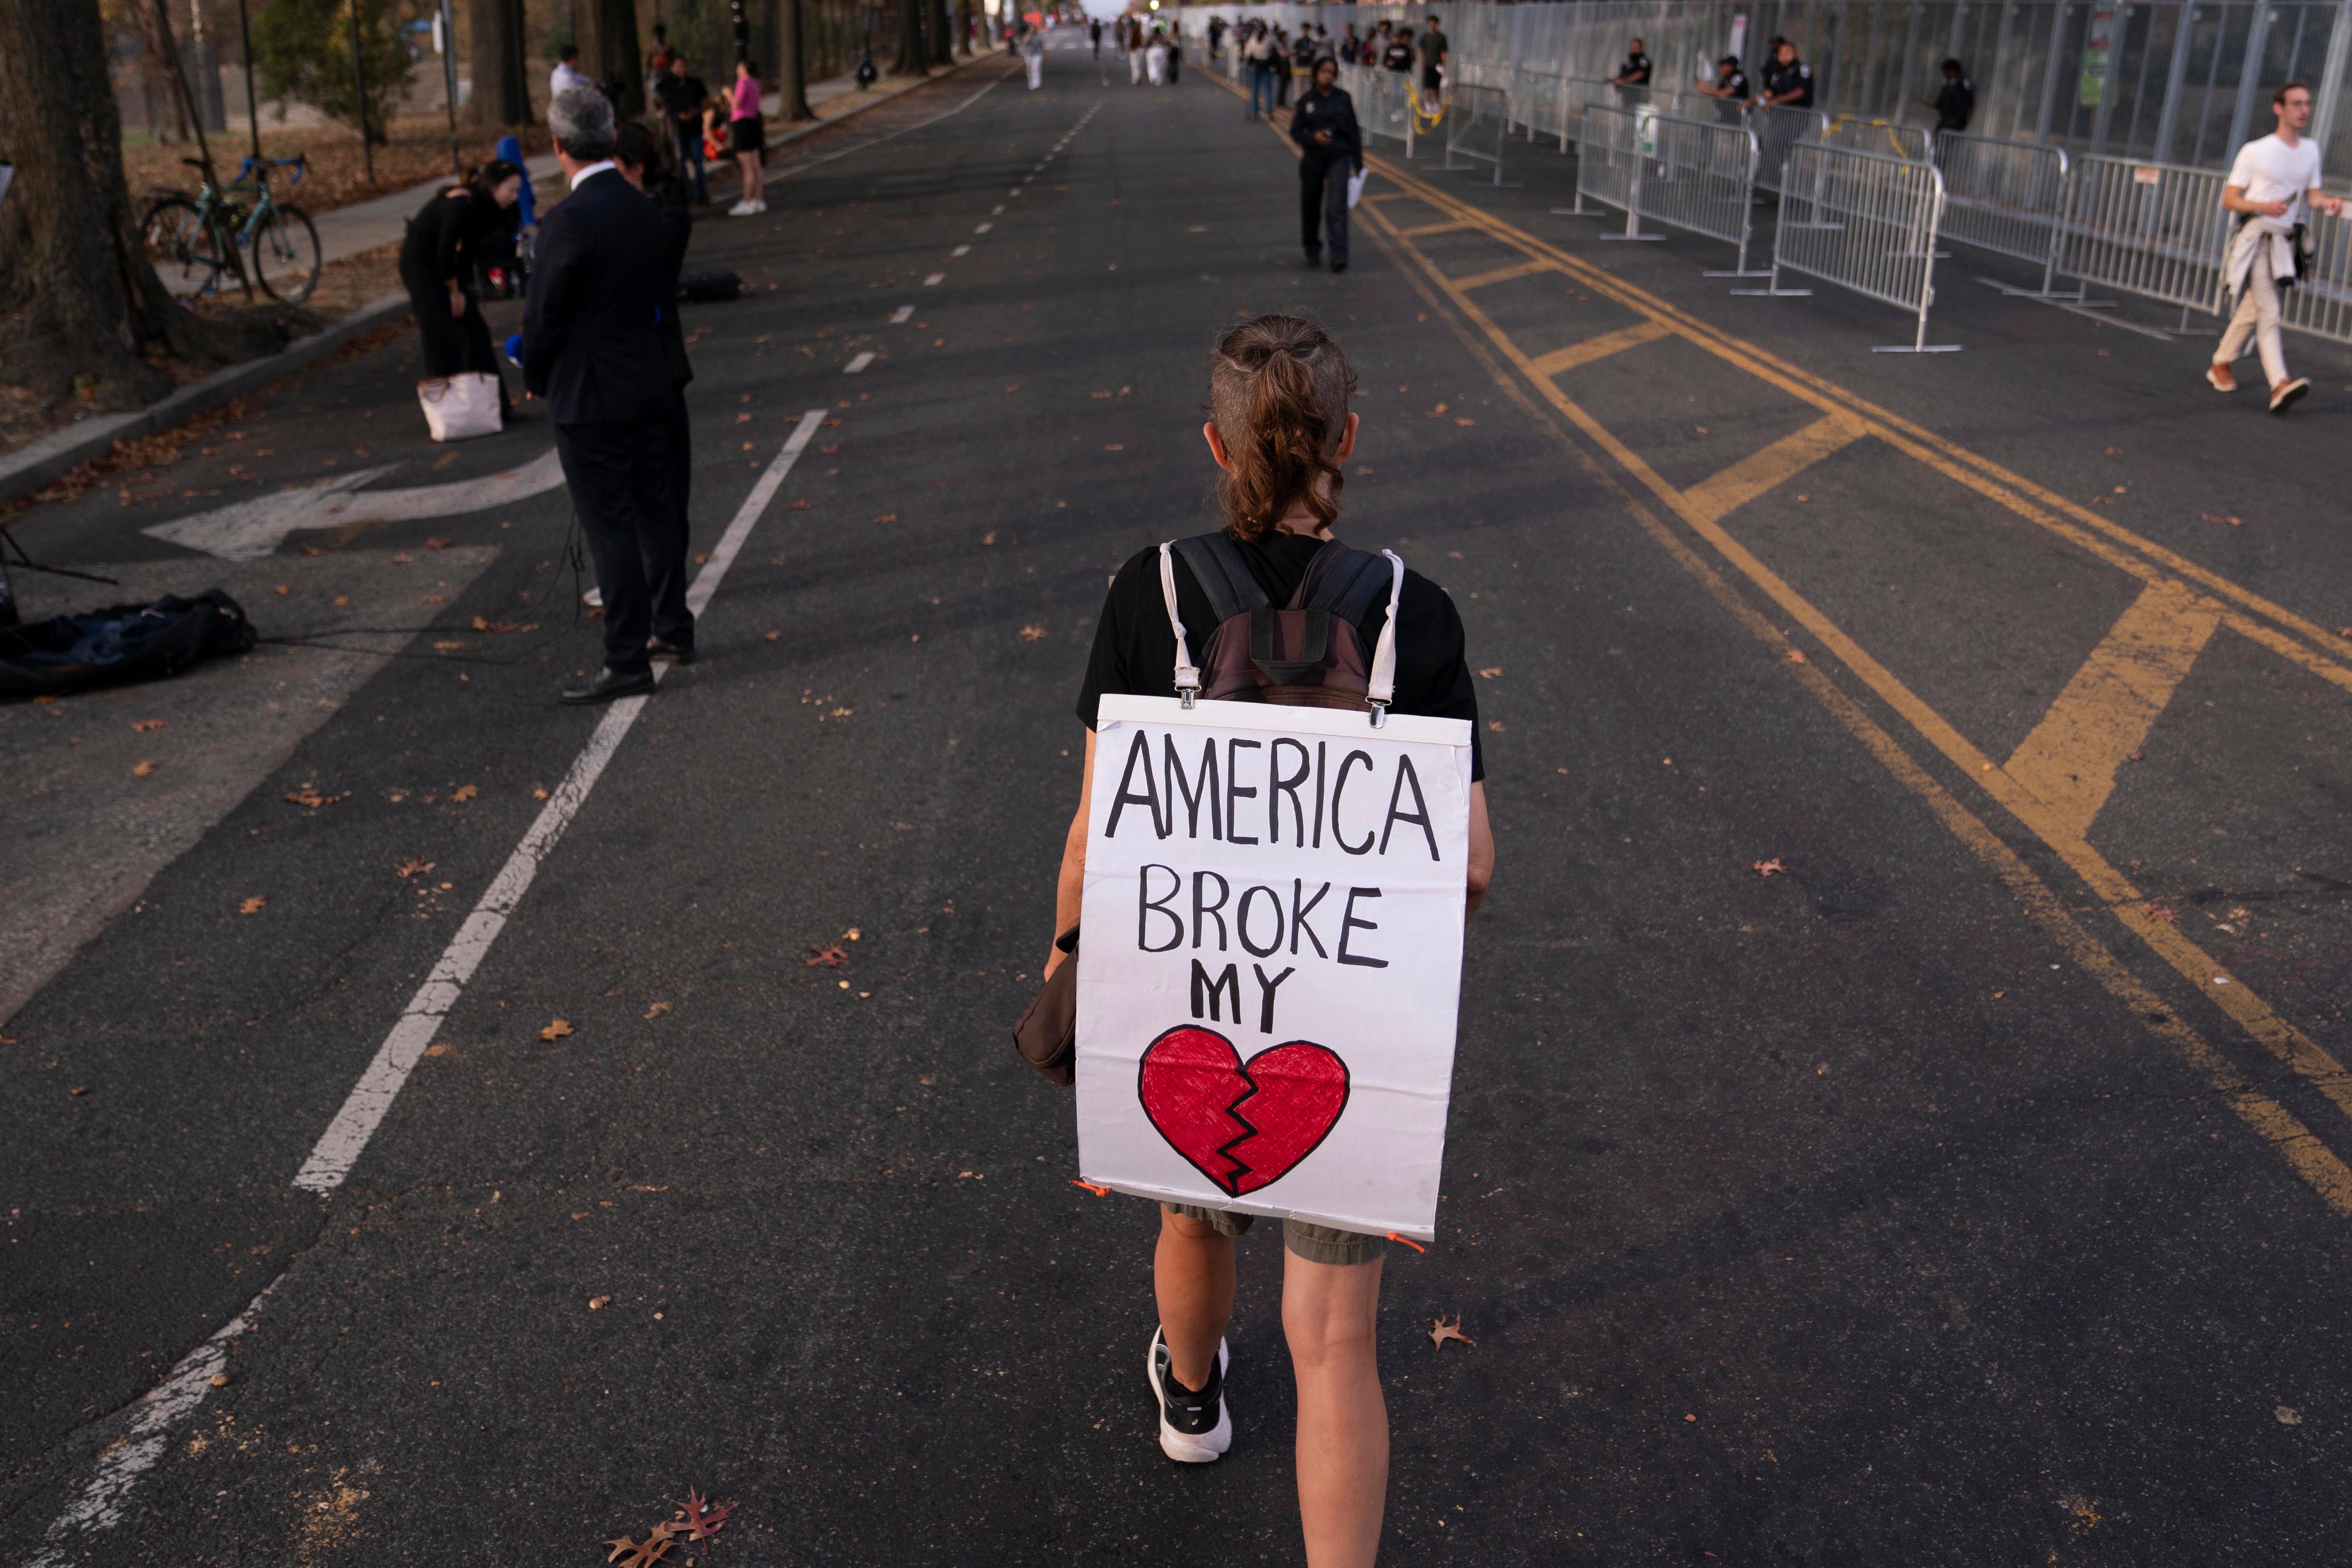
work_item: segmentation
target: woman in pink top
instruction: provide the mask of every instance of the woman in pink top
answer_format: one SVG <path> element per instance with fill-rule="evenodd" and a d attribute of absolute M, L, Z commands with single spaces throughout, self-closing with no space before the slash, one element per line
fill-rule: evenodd
<path fill-rule="evenodd" d="M 738 62 L 738 76 L 733 87 L 730 145 L 741 172 L 741 192 L 738 202 L 729 210 L 731 216 L 743 216 L 765 212 L 763 160 L 764 145 L 764 124 L 761 114 L 761 90 L 757 66 L 746 58 Z"/>

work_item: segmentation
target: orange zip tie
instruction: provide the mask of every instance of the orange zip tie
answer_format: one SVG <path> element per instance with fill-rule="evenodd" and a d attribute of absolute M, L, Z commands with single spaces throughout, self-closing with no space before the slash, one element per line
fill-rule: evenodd
<path fill-rule="evenodd" d="M 1080 1179 L 1072 1178 L 1070 1185 L 1086 1189 L 1098 1197 L 1109 1195 L 1111 1189 L 1106 1186 L 1089 1183 Z"/>
<path fill-rule="evenodd" d="M 1426 1253 L 1427 1248 L 1410 1239 L 1394 1231 L 1386 1234 L 1386 1239 L 1402 1244 L 1412 1248 L 1417 1252 Z"/>

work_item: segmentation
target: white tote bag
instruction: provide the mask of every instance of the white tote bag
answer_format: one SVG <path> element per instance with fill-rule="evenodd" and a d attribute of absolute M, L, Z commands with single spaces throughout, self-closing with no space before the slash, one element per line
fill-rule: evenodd
<path fill-rule="evenodd" d="M 1369 169 L 1358 171 L 1348 177 L 1347 205 L 1351 210 L 1359 205 L 1369 176 Z"/>
<path fill-rule="evenodd" d="M 502 429 L 498 378 L 484 372 L 460 372 L 450 377 L 424 379 L 417 383 L 418 398 L 434 442 L 451 442 L 499 433 Z"/>

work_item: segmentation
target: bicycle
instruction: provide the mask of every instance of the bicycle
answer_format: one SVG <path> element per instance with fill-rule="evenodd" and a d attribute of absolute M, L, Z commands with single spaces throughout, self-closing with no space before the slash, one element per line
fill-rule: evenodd
<path fill-rule="evenodd" d="M 299 184 L 307 171 L 306 154 L 289 159 L 244 158 L 236 175 L 220 193 L 215 191 L 204 160 L 184 157 L 182 162 L 200 171 L 200 191 L 194 196 L 170 192 L 150 207 L 142 224 L 142 246 L 150 262 L 174 296 L 209 298 L 218 294 L 224 272 L 249 288 L 255 280 L 271 298 L 289 304 L 302 304 L 314 290 L 321 270 L 321 249 L 312 220 L 299 208 L 276 202 L 268 181 L 271 168 L 292 168 L 289 184 Z M 249 213 L 227 193 L 248 183 L 257 192 Z M 249 279 L 244 257 L 248 251 L 253 258 Z"/>

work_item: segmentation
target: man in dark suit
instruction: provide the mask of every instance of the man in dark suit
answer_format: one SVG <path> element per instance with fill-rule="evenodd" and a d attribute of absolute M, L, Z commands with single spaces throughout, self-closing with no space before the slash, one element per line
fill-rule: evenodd
<path fill-rule="evenodd" d="M 614 166 L 615 131 L 612 106 L 593 89 L 560 94 L 548 110 L 550 125 L 572 193 L 541 217 L 522 334 L 525 391 L 549 400 L 560 457 L 592 557 L 604 609 L 604 666 L 588 685 L 562 691 L 564 702 L 594 703 L 653 690 L 652 655 L 692 660 L 695 622 L 686 602 L 688 561 L 679 509 L 673 505 L 667 424 L 677 395 L 658 322 L 676 304 L 662 292 L 666 273 L 662 222 L 652 200 L 631 186 Z"/>

